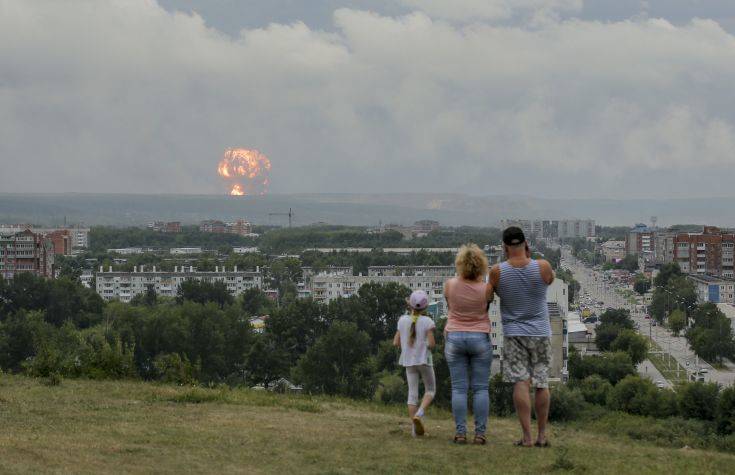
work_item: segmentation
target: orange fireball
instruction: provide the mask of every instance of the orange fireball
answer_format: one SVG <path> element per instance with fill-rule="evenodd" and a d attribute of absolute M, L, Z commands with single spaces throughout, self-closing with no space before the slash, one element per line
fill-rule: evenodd
<path fill-rule="evenodd" d="M 222 158 L 218 164 L 217 171 L 219 176 L 226 180 L 231 195 L 240 195 L 265 194 L 270 181 L 268 176 L 271 166 L 269 159 L 263 154 L 256 150 L 252 150 L 240 148 L 235 148 L 226 150 Z"/>

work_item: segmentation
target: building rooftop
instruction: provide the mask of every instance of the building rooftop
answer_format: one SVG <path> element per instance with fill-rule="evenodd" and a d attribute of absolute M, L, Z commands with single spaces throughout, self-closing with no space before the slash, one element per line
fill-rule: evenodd
<path fill-rule="evenodd" d="M 689 279 L 706 283 L 735 282 L 735 280 L 730 278 L 714 276 L 705 274 L 700 275 L 686 275 Z"/>

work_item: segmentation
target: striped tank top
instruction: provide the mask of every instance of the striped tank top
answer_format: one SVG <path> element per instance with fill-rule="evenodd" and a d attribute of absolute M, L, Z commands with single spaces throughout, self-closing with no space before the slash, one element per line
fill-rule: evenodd
<path fill-rule="evenodd" d="M 449 280 L 448 287 L 449 294 L 447 299 L 449 306 L 448 318 L 446 328 L 447 332 L 475 332 L 490 333 L 490 325 L 486 295 L 487 282 L 472 282 L 456 277 Z"/>
<path fill-rule="evenodd" d="M 502 320 L 504 336 L 520 336 L 551 337 L 551 330 L 547 302 L 547 284 L 542 280 L 539 264 L 535 259 L 524 267 L 516 268 L 504 261 L 500 266 L 500 277 L 498 287 L 495 291 L 500 298 L 500 311 Z"/>

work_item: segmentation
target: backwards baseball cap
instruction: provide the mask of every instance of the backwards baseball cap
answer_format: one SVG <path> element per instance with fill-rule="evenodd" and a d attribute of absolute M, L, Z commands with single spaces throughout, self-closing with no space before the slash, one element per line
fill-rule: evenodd
<path fill-rule="evenodd" d="M 511 226 L 503 231 L 502 239 L 504 244 L 511 246 L 520 244 L 525 242 L 525 237 L 523 232 L 520 227 L 515 226 Z"/>
<path fill-rule="evenodd" d="M 428 306 L 428 295 L 422 290 L 416 290 L 411 293 L 408 303 L 410 307 L 415 310 L 425 310 Z"/>

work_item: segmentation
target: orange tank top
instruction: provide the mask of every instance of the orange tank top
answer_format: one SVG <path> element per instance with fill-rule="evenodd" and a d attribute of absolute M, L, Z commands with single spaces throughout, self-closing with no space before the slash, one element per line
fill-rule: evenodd
<path fill-rule="evenodd" d="M 490 322 L 488 312 L 488 303 L 486 299 L 487 282 L 469 282 L 456 277 L 449 280 L 448 287 L 449 294 L 447 299 L 449 307 L 448 319 L 446 329 L 448 331 L 490 333 Z"/>

